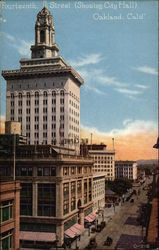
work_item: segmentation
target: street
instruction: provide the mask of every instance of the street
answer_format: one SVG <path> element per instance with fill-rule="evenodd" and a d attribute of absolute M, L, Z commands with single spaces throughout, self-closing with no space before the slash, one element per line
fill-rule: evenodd
<path fill-rule="evenodd" d="M 136 219 L 139 214 L 139 210 L 142 204 L 147 203 L 147 199 L 146 192 L 148 191 L 143 190 L 143 186 L 139 188 L 141 191 L 139 196 L 133 195 L 134 202 L 132 203 L 129 201 L 125 202 L 120 205 L 115 207 L 115 213 L 113 207 L 109 208 L 105 208 L 104 217 L 105 222 L 106 220 L 106 227 L 99 233 L 91 233 L 89 237 L 88 229 L 85 231 L 83 236 L 82 234 L 79 242 L 73 242 L 72 249 L 76 249 L 76 245 L 80 249 L 84 249 L 88 245 L 90 237 L 95 237 L 97 244 L 97 249 L 115 249 L 120 248 L 124 245 L 126 249 L 141 249 L 142 241 L 143 237 L 145 233 L 141 226 L 137 223 Z M 104 243 L 108 235 L 110 237 L 113 239 L 113 243 L 109 246 L 104 246 Z M 102 217 L 98 217 L 98 222 L 102 221 Z"/>

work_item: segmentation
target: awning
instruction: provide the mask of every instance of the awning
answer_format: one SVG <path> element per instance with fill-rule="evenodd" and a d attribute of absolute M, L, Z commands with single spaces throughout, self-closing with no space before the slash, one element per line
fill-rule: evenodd
<path fill-rule="evenodd" d="M 89 221 L 87 222 L 92 222 L 96 219 L 97 215 L 93 212 L 91 213 L 85 217 L 85 220 Z"/>
<path fill-rule="evenodd" d="M 79 235 L 84 231 L 84 227 L 81 225 L 77 223 L 75 224 L 65 231 L 65 234 L 71 238 L 75 238 L 74 237 Z"/>
<path fill-rule="evenodd" d="M 56 241 L 56 235 L 55 233 L 43 232 L 36 232 L 24 231 L 20 231 L 20 240 L 29 241 L 33 241 L 48 242 L 52 242 Z"/>

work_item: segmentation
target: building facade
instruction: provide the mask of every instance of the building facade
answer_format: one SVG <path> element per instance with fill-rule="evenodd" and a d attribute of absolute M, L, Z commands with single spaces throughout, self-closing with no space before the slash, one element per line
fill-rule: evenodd
<path fill-rule="evenodd" d="M 28 144 L 49 144 L 67 146 L 71 148 L 75 148 L 78 154 L 79 150 L 80 124 L 80 87 L 83 83 L 83 80 L 77 72 L 70 66 L 66 63 L 62 57 L 58 55 L 59 48 L 55 41 L 54 35 L 55 31 L 52 16 L 45 6 L 38 14 L 35 27 L 35 45 L 31 46 L 31 59 L 20 59 L 20 69 L 14 70 L 2 71 L 2 75 L 7 82 L 7 96 L 6 121 L 17 121 L 21 122 L 21 126 L 22 134 L 27 137 Z"/>
<path fill-rule="evenodd" d="M 10 181 L 11 182 L 0 181 L 0 249 L 4 249 L 19 250 L 19 228 L 20 208 L 20 184 L 17 180 L 16 182 Z"/>
<path fill-rule="evenodd" d="M 96 211 L 103 209 L 105 206 L 105 175 L 101 174 L 93 174 L 93 210 Z"/>
<path fill-rule="evenodd" d="M 115 164 L 115 178 L 117 179 L 124 178 L 132 180 L 136 180 L 137 178 L 137 163 L 133 161 L 116 161 Z"/>
<path fill-rule="evenodd" d="M 93 212 L 93 175 L 92 171 L 93 161 L 89 158 L 84 158 L 76 155 L 74 150 L 48 145 L 22 145 L 16 147 L 16 177 L 21 183 L 20 219 L 21 241 L 22 246 L 30 246 L 34 247 L 29 240 L 29 232 L 37 233 L 52 233 L 53 238 L 52 242 L 45 242 L 47 250 L 48 248 L 54 245 L 55 240 L 60 247 L 63 244 L 65 236 L 72 238 L 76 237 L 78 234 L 72 232 L 76 226 L 81 230 L 83 230 L 84 222 L 85 217 Z M 13 174 L 13 158 L 6 157 L 0 158 L 0 172 L 3 171 L 3 178 L 9 179 Z M 34 242 L 39 241 L 39 239 L 34 238 Z"/>
<path fill-rule="evenodd" d="M 108 180 L 114 180 L 115 178 L 115 151 L 113 150 L 107 150 L 105 144 L 102 144 L 98 145 L 94 144 L 92 145 L 87 145 L 88 147 L 88 155 L 92 158 L 94 162 L 93 169 L 93 174 L 97 175 L 95 174 L 101 173 L 105 175 L 105 179 Z"/>

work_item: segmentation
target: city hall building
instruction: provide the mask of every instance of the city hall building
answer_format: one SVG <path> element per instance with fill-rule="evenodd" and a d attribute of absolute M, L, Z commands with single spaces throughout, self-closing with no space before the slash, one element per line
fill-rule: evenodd
<path fill-rule="evenodd" d="M 80 135 L 80 87 L 83 83 L 81 76 L 70 66 L 65 61 L 58 53 L 59 49 L 54 36 L 55 31 L 52 16 L 45 6 L 37 15 L 35 27 L 35 43 L 31 48 L 31 59 L 20 59 L 20 69 L 2 71 L 2 75 L 7 82 L 7 96 L 6 119 L 8 121 L 21 122 L 21 127 L 22 135 L 27 137 L 27 145 L 16 145 L 16 163 L 13 164 L 14 157 L 10 149 L 10 155 L 5 156 L 5 152 L 0 157 L 0 174 L 5 179 L 9 179 L 13 178 L 14 172 L 13 166 L 16 165 L 16 179 L 20 180 L 21 185 L 20 200 L 20 239 L 21 247 L 42 247 L 47 250 L 54 245 L 62 246 L 65 237 L 72 239 L 78 236 L 84 229 L 84 220 L 90 217 L 94 218 L 92 197 L 93 189 L 93 176 L 92 172 L 93 162 L 89 157 L 79 157 Z"/>
<path fill-rule="evenodd" d="M 45 6 L 38 14 L 35 26 L 35 44 L 31 46 L 31 59 L 20 59 L 20 69 L 2 71 L 2 75 L 7 82 L 7 94 L 6 121 L 17 121 L 21 122 L 22 135 L 27 136 L 27 140 L 28 144 L 49 144 L 66 146 L 77 149 L 76 150 L 79 154 L 80 132 L 80 87 L 83 83 L 83 79 L 81 77 L 72 67 L 68 65 L 62 57 L 58 55 L 59 48 L 55 41 L 55 31 L 52 16 Z"/>

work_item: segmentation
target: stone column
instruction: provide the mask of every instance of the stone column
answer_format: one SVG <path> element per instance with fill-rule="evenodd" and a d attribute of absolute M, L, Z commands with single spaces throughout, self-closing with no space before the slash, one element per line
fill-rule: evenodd
<path fill-rule="evenodd" d="M 18 121 L 18 93 L 16 90 L 14 93 L 14 121 Z"/>
<path fill-rule="evenodd" d="M 57 91 L 56 92 L 56 136 L 57 146 L 61 145 L 60 144 L 60 137 L 59 133 L 60 127 L 60 94 L 59 90 Z"/>
<path fill-rule="evenodd" d="M 32 212 L 33 216 L 37 216 L 38 214 L 38 210 L 37 212 L 38 206 L 38 184 L 35 182 L 33 182 L 33 188 L 32 186 L 33 190 L 32 205 Z"/>
<path fill-rule="evenodd" d="M 22 135 L 26 136 L 26 91 L 23 91 L 22 96 Z"/>
<path fill-rule="evenodd" d="M 57 241 L 57 246 L 62 246 L 62 245 L 64 242 L 64 224 L 56 224 L 56 238 L 58 242 Z"/>
<path fill-rule="evenodd" d="M 42 144 L 43 140 L 43 92 L 41 89 L 39 92 L 39 144 Z"/>
<path fill-rule="evenodd" d="M 80 212 L 80 224 L 83 225 L 84 225 L 84 209 L 81 209 Z"/>
<path fill-rule="evenodd" d="M 47 108 L 47 115 L 48 119 L 47 124 L 47 143 L 50 144 L 51 144 L 51 137 L 52 139 L 51 134 L 51 130 L 52 118 L 51 114 L 52 112 L 51 108 L 52 110 L 52 93 L 50 89 L 48 92 L 48 96 L 47 103 L 48 101 Z"/>
<path fill-rule="evenodd" d="M 35 105 L 34 101 L 35 99 L 34 95 L 34 91 L 31 91 L 30 96 L 31 94 L 30 103 L 31 101 L 30 110 L 30 144 L 34 144 L 34 126 L 35 120 L 34 122 L 35 116 Z"/>
<path fill-rule="evenodd" d="M 10 113 L 11 105 L 10 101 L 11 103 L 10 91 L 7 91 L 6 100 L 6 121 L 10 121 L 10 117 L 12 115 Z M 2 95 L 0 95 L 0 100 L 2 97 Z"/>
<path fill-rule="evenodd" d="M 65 139 L 69 139 L 69 127 L 70 123 L 69 118 L 69 102 L 68 93 L 65 92 L 64 95 L 64 137 Z M 67 142 L 65 146 L 68 147 L 68 143 Z"/>
<path fill-rule="evenodd" d="M 59 218 L 63 217 L 63 185 L 61 181 L 57 181 L 56 184 L 56 217 L 61 217 Z"/>
<path fill-rule="evenodd" d="M 69 182 L 69 214 L 71 211 L 71 195 L 72 197 L 71 190 L 71 182 Z"/>

